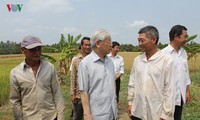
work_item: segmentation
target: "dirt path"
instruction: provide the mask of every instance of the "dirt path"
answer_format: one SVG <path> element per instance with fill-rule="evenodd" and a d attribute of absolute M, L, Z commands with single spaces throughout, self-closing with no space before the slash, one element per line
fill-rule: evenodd
<path fill-rule="evenodd" d="M 118 112 L 119 118 L 119 120 L 130 120 L 127 113 L 126 109 L 122 108 L 119 108 L 119 114 Z"/>

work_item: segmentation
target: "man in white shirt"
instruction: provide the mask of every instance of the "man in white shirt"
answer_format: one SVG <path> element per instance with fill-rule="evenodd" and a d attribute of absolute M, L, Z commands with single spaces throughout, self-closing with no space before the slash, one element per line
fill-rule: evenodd
<path fill-rule="evenodd" d="M 81 99 L 83 107 L 84 113 L 84 119 L 87 120 L 110 120 L 117 119 L 118 113 L 116 98 L 114 82 L 115 76 L 114 69 L 114 65 L 112 61 L 112 60 L 106 55 L 110 53 L 111 49 L 111 37 L 109 33 L 105 30 L 103 29 L 98 29 L 92 34 L 91 38 L 91 42 L 92 52 L 83 59 L 79 65 L 78 72 L 79 88 L 81 92 Z"/>
<path fill-rule="evenodd" d="M 115 83 L 116 89 L 117 103 L 119 103 L 119 95 L 120 87 L 121 79 L 120 79 L 121 77 L 124 73 L 124 62 L 123 57 L 121 57 L 118 53 L 120 50 L 120 44 L 118 42 L 114 41 L 112 43 L 112 50 L 110 54 L 107 55 L 113 60 L 113 61 L 115 68 Z"/>
<path fill-rule="evenodd" d="M 135 58 L 134 61 L 131 72 L 128 87 L 128 113 L 132 120 L 173 120 L 174 107 L 175 103 L 175 93 L 174 74 L 173 59 L 169 56 L 163 53 L 157 48 L 157 44 L 159 39 L 159 34 L 157 29 L 153 26 L 147 26 L 143 28 L 137 33 L 139 34 L 138 39 L 139 47 L 143 53 Z"/>
<path fill-rule="evenodd" d="M 169 33 L 170 40 L 170 44 L 162 50 L 165 53 L 169 54 L 174 60 L 175 64 L 174 64 L 176 76 L 175 75 L 176 81 L 176 97 L 175 101 L 176 103 L 174 116 L 174 120 L 181 120 L 182 112 L 182 108 L 184 103 L 189 103 L 190 99 L 190 90 L 189 86 L 191 82 L 189 76 L 188 63 L 187 59 L 187 55 L 186 51 L 182 48 L 180 47 L 182 46 L 186 43 L 187 35 L 187 28 L 184 26 L 180 25 L 176 25 L 172 27 Z"/>

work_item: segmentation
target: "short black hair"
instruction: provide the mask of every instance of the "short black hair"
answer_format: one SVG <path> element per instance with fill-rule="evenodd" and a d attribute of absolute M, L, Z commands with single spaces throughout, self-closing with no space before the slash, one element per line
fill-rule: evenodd
<path fill-rule="evenodd" d="M 89 40 L 90 42 L 90 38 L 88 37 L 83 37 L 81 41 L 81 45 L 83 45 L 84 41 L 85 40 Z"/>
<path fill-rule="evenodd" d="M 120 46 L 120 44 L 118 42 L 114 41 L 112 43 L 112 48 L 114 48 L 116 46 Z"/>
<path fill-rule="evenodd" d="M 187 30 L 188 29 L 184 26 L 180 25 L 176 25 L 172 27 L 169 33 L 169 35 L 170 41 L 174 39 L 176 36 L 180 36 L 181 35 L 183 30 Z"/>

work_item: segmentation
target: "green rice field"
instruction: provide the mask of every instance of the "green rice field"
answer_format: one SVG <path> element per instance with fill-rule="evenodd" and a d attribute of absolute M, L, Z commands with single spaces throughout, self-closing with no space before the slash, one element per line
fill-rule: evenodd
<path fill-rule="evenodd" d="M 24 58 L 24 56 L 20 54 L 16 55 L 0 55 L 0 120 L 13 120 L 13 115 L 8 101 L 9 93 L 9 74 L 11 69 L 20 63 Z M 183 116 L 183 120 L 200 120 L 200 91 L 199 93 L 200 87 L 200 59 L 200 55 L 196 56 L 198 57 L 189 60 L 189 65 L 191 80 L 192 81 L 191 88 L 191 99 L 192 97 L 190 104 L 184 106 Z M 120 52 L 119 54 L 124 58 L 125 64 L 125 73 L 123 76 L 121 84 L 121 88 L 119 102 L 119 120 L 128 120 L 128 117 L 126 111 L 127 103 L 126 98 L 127 100 L 127 87 L 129 78 L 129 74 L 132 66 L 133 60 L 136 56 L 140 54 L 141 53 L 133 52 Z M 69 78 L 65 77 L 66 83 L 67 84 L 61 86 L 64 99 L 65 99 L 66 107 L 66 119 L 69 120 L 69 118 L 71 110 L 71 104 L 70 91 L 69 86 L 70 88 L 70 83 Z M 52 56 L 56 57 L 59 55 L 55 54 L 49 54 Z M 57 66 L 57 63 L 55 63 L 55 66 Z"/>

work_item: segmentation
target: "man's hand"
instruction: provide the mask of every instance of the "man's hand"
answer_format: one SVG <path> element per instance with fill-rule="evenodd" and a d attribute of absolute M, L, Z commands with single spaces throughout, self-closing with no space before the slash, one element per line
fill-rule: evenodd
<path fill-rule="evenodd" d="M 127 112 L 129 117 L 133 116 L 131 114 L 132 105 L 128 105 L 127 108 Z"/>
<path fill-rule="evenodd" d="M 188 104 L 189 103 L 191 98 L 190 95 L 190 90 L 189 86 L 187 86 L 186 95 L 186 104 Z"/>
<path fill-rule="evenodd" d="M 71 98 L 72 103 L 75 104 L 77 103 L 77 99 L 75 95 L 72 95 Z"/>

